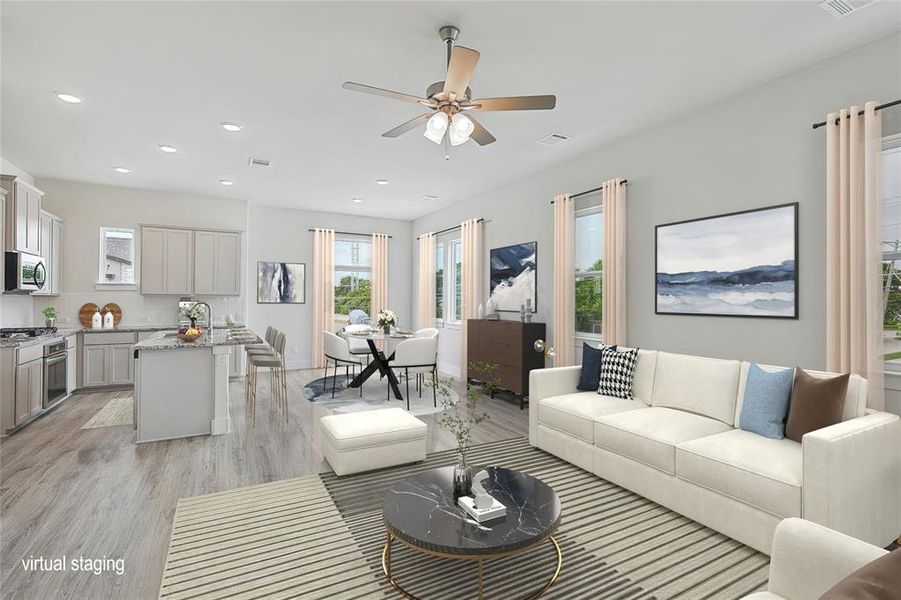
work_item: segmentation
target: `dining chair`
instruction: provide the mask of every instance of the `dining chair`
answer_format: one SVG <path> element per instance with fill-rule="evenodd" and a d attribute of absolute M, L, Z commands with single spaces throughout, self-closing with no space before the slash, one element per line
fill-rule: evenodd
<path fill-rule="evenodd" d="M 330 331 L 323 331 L 324 339 L 324 354 L 326 359 L 325 370 L 325 378 L 327 382 L 329 364 L 330 360 L 335 366 L 335 374 L 333 379 L 332 394 L 332 399 L 335 396 L 337 375 L 339 365 L 344 365 L 346 370 L 346 377 L 349 377 L 349 371 L 351 367 L 355 368 L 363 365 L 361 359 L 351 353 L 349 342 Z M 362 398 L 362 386 L 360 386 L 360 395 Z"/>
<path fill-rule="evenodd" d="M 431 327 L 419 329 L 415 332 L 414 337 L 418 338 L 429 337 L 433 337 L 437 338 L 439 335 L 439 329 Z M 424 383 L 424 373 L 416 373 L 416 379 L 417 389 L 421 392 L 421 388 Z"/>
<path fill-rule="evenodd" d="M 438 341 L 437 337 L 425 337 L 419 338 L 415 337 L 398 343 L 394 353 L 394 358 L 389 364 L 390 370 L 403 369 L 406 381 L 406 390 L 407 410 L 410 411 L 409 373 L 423 375 L 431 373 L 433 385 L 433 403 L 437 407 L 436 381 L 437 373 L 437 357 Z M 419 385 L 419 396 L 422 396 L 422 387 Z"/>

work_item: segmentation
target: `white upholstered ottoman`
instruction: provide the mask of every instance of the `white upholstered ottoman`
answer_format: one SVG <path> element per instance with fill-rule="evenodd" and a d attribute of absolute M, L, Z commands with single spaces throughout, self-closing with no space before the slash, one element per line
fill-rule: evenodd
<path fill-rule="evenodd" d="M 328 416 L 320 418 L 321 434 L 321 448 L 325 457 L 338 476 L 340 476 L 425 460 L 427 425 L 401 408 L 391 408 Z"/>

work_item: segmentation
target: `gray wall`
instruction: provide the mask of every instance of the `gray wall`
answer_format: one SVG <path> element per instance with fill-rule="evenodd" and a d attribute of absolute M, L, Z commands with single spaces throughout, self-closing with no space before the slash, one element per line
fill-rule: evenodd
<path fill-rule="evenodd" d="M 811 123 L 823 120 L 827 112 L 869 100 L 888 101 L 901 97 L 901 35 L 894 35 L 773 81 L 733 98 L 597 149 L 513 184 L 478 196 L 413 222 L 413 234 L 441 229 L 471 217 L 485 217 L 486 250 L 511 243 L 538 240 L 538 316 L 550 328 L 552 305 L 552 197 L 559 192 L 575 193 L 598 186 L 604 180 L 615 177 L 628 178 L 628 255 L 627 259 L 628 339 L 629 345 L 707 356 L 737 358 L 782 365 L 823 368 L 825 361 L 825 256 L 825 143 L 824 130 L 811 131 Z M 789 202 L 800 202 L 800 318 L 796 321 L 716 317 L 660 316 L 654 314 L 654 226 L 658 224 Z M 414 265 L 418 263 L 418 248 L 413 244 Z M 443 362 L 460 362 L 444 353 Z M 599 111 L 598 118 L 617 118 Z M 885 112 L 888 122 L 896 118 Z"/>
<path fill-rule="evenodd" d="M 263 332 L 267 326 L 274 326 L 286 334 L 286 361 L 289 368 L 309 368 L 312 363 L 311 349 L 313 316 L 312 294 L 313 290 L 313 234 L 307 230 L 312 227 L 329 227 L 338 230 L 359 233 L 385 233 L 393 236 L 389 243 L 389 284 L 388 297 L 389 307 L 397 312 L 402 323 L 411 323 L 410 299 L 412 263 L 411 223 L 406 221 L 361 217 L 349 215 L 261 206 L 251 204 L 249 208 L 248 227 L 248 262 L 246 287 L 248 325 L 256 331 Z M 306 304 L 256 304 L 257 261 L 306 262 Z"/>

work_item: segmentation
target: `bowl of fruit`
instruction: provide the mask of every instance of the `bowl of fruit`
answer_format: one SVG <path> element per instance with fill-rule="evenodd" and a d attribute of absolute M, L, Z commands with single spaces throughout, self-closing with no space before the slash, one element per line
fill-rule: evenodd
<path fill-rule="evenodd" d="M 183 327 L 179 329 L 177 333 L 177 337 L 181 340 L 187 342 L 193 342 L 197 340 L 203 333 L 202 328 L 195 326 L 191 327 Z"/>

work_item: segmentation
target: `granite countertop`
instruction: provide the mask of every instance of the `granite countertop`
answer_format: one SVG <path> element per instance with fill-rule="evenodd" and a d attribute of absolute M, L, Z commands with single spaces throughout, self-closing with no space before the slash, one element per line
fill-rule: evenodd
<path fill-rule="evenodd" d="M 58 329 L 56 333 L 48 334 L 31 338 L 21 339 L 6 338 L 0 339 L 0 348 L 20 348 L 40 344 L 44 344 L 48 342 L 68 337 L 77 334 L 80 330 L 72 329 Z"/>
<path fill-rule="evenodd" d="M 178 324 L 172 324 L 168 325 L 124 325 L 117 326 L 111 329 L 95 329 L 88 327 L 76 330 L 80 333 L 98 333 L 121 332 L 141 332 L 150 331 L 175 330 L 178 328 Z"/>
<path fill-rule="evenodd" d="M 171 329 L 135 344 L 133 348 L 137 350 L 167 350 L 221 346 L 239 346 L 262 343 L 262 339 L 249 329 L 237 327 L 235 328 L 214 328 L 211 334 L 207 332 L 193 342 L 187 342 L 179 339 Z"/>

